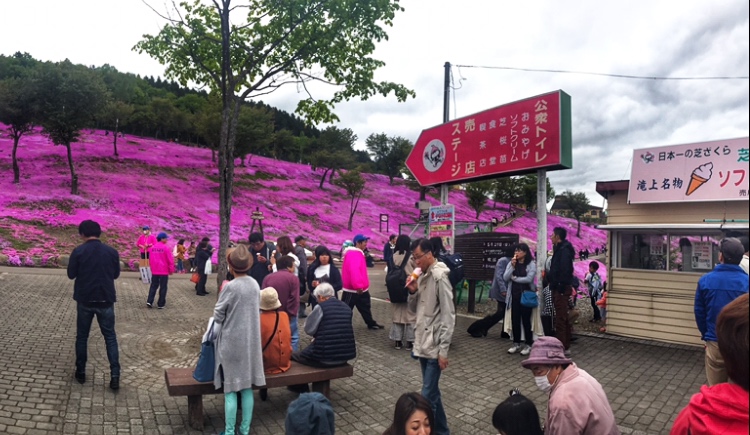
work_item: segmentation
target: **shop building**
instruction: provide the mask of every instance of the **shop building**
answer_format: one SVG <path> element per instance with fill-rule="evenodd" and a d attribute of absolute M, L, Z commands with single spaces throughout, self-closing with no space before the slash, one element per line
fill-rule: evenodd
<path fill-rule="evenodd" d="M 609 231 L 607 257 L 609 271 L 607 318 L 607 333 L 617 335 L 677 343 L 702 345 L 693 310 L 696 286 L 700 277 L 714 268 L 718 261 L 718 249 L 721 238 L 748 235 L 748 176 L 748 138 L 736 139 L 634 150 L 631 180 L 597 182 L 596 191 L 608 201 L 606 224 L 597 226 Z"/>

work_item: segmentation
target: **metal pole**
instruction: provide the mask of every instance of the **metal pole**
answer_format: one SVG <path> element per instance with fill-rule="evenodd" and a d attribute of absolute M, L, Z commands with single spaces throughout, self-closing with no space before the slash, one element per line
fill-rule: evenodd
<path fill-rule="evenodd" d="M 547 201 L 546 186 L 546 170 L 542 169 L 537 171 L 538 180 L 537 187 L 537 223 L 538 227 L 537 234 L 537 290 L 542 291 L 543 281 L 541 278 L 545 266 L 547 255 L 547 214 L 546 205 Z"/>
<path fill-rule="evenodd" d="M 451 66 L 450 62 L 445 62 L 444 67 L 444 100 L 443 119 L 443 123 L 447 123 L 449 120 L 450 98 L 450 78 Z M 447 184 L 442 184 L 440 187 L 440 197 L 441 205 L 445 205 L 448 204 L 448 193 L 449 189 Z"/>

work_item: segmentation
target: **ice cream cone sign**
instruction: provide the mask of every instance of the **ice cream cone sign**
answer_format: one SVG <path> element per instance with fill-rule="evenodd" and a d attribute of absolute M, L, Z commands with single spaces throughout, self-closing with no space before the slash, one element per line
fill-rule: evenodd
<path fill-rule="evenodd" d="M 695 168 L 691 175 L 691 179 L 689 184 L 687 188 L 686 195 L 689 196 L 710 179 L 712 175 L 713 163 L 709 162 L 700 166 Z"/>

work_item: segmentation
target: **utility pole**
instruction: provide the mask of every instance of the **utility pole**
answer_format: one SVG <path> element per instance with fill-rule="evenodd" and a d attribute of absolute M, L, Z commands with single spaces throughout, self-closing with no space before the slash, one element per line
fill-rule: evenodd
<path fill-rule="evenodd" d="M 447 123 L 449 120 L 450 96 L 450 80 L 451 66 L 450 62 L 445 62 L 444 67 L 444 98 L 443 119 L 443 123 Z M 440 187 L 440 197 L 441 205 L 445 205 L 448 204 L 448 194 L 449 188 L 448 184 L 442 184 Z"/>

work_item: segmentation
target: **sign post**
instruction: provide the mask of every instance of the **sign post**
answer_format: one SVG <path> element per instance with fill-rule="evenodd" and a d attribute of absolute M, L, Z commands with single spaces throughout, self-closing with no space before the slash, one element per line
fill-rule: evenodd
<path fill-rule="evenodd" d="M 455 211 L 453 205 L 430 206 L 428 225 L 428 238 L 436 237 L 440 237 L 446 250 L 450 253 L 453 253 L 453 249 L 455 237 Z"/>
<path fill-rule="evenodd" d="M 546 192 L 546 171 L 572 168 L 572 144 L 571 97 L 561 90 L 540 95 L 500 106 L 448 122 L 448 79 L 450 64 L 446 62 L 446 95 L 444 105 L 444 123 L 422 131 L 415 145 L 406 160 L 407 166 L 421 186 L 441 185 L 441 204 L 447 203 L 447 185 L 501 177 L 536 173 L 538 177 L 537 196 L 537 239 L 538 272 L 543 269 L 546 258 L 547 237 Z M 440 236 L 450 241 L 445 246 L 453 246 L 454 236 Z M 470 290 L 470 301 L 473 301 L 473 286 Z M 429 232 L 433 232 L 431 216 Z"/>

